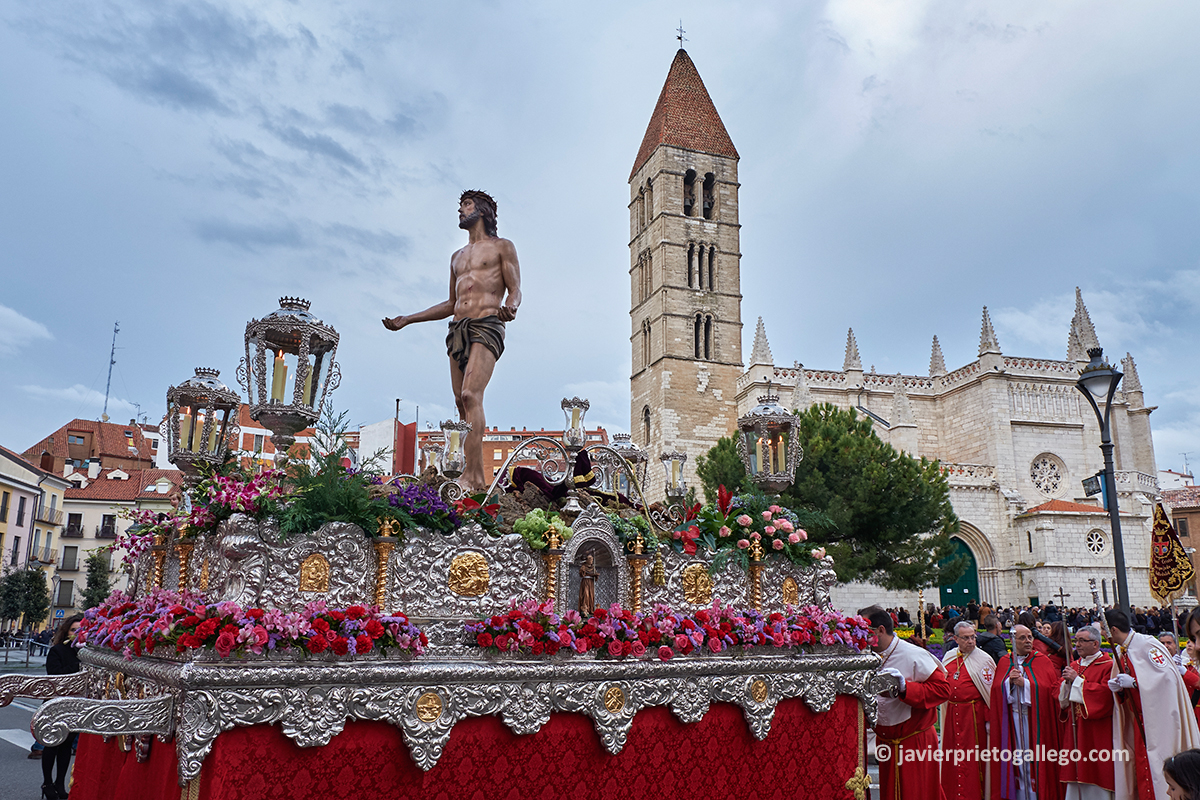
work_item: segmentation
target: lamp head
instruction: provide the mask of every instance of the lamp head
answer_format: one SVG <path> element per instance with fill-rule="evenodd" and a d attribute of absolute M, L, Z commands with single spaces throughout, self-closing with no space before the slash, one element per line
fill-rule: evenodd
<path fill-rule="evenodd" d="M 1088 350 L 1090 361 L 1081 372 L 1078 384 L 1084 388 L 1096 399 L 1103 401 L 1116 386 L 1123 377 L 1122 373 L 1112 368 L 1104 359 L 1102 348 L 1096 347 Z"/>

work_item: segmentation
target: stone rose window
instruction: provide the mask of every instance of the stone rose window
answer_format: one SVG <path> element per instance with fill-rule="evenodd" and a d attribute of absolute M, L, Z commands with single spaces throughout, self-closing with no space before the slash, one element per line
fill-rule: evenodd
<path fill-rule="evenodd" d="M 1100 556 L 1106 551 L 1107 545 L 1107 539 L 1101 531 L 1097 530 L 1092 530 L 1086 536 L 1086 545 L 1089 551 L 1094 555 Z"/>
<path fill-rule="evenodd" d="M 1034 459 L 1030 467 L 1030 477 L 1033 484 L 1039 491 L 1048 497 L 1058 497 L 1065 488 L 1066 480 L 1066 468 L 1062 461 L 1054 455 L 1047 453 L 1043 453 Z"/>

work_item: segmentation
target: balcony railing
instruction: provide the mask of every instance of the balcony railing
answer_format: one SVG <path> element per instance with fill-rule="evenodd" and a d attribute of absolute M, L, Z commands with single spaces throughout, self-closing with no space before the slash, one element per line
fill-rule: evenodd
<path fill-rule="evenodd" d="M 84 538 L 84 533 L 82 526 L 72 525 L 69 524 L 64 530 L 61 535 L 64 538 Z"/>
<path fill-rule="evenodd" d="M 61 525 L 63 518 L 63 511 L 60 509 L 46 508 L 42 508 L 35 513 L 36 520 L 45 524 L 56 525 Z"/>
<path fill-rule="evenodd" d="M 96 526 L 96 538 L 109 539 L 115 539 L 117 534 L 115 524 L 111 525 Z"/>
<path fill-rule="evenodd" d="M 33 555 L 36 560 L 43 564 L 52 564 L 56 563 L 58 556 L 58 552 L 57 548 L 53 549 L 48 548 L 34 549 Z"/>

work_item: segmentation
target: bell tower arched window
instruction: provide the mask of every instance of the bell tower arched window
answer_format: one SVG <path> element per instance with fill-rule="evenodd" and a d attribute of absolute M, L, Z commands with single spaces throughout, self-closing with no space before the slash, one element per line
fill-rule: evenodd
<path fill-rule="evenodd" d="M 695 245 L 689 242 L 687 254 L 687 284 L 689 288 L 694 288 L 695 266 Z"/>
<path fill-rule="evenodd" d="M 705 246 L 701 244 L 698 248 L 697 277 L 698 287 L 703 290 L 705 288 L 704 273 L 705 251 Z"/>
<path fill-rule="evenodd" d="M 685 216 L 695 216 L 696 174 L 694 170 L 688 169 L 684 176 L 683 187 L 683 212 Z"/>
<path fill-rule="evenodd" d="M 702 187 L 702 214 L 704 219 L 713 219 L 715 214 L 715 178 L 714 174 L 710 172 L 705 175 Z"/>
<path fill-rule="evenodd" d="M 713 323 L 711 315 L 705 317 L 704 324 L 704 360 L 712 360 L 712 333 Z"/>
<path fill-rule="evenodd" d="M 649 367 L 651 360 L 651 324 L 649 320 L 645 320 L 642 325 L 642 345 L 643 367 Z"/>
<path fill-rule="evenodd" d="M 652 222 L 654 213 L 653 208 L 653 187 L 651 179 L 647 181 L 644 197 L 646 224 Z"/>
<path fill-rule="evenodd" d="M 645 406 L 642 413 L 643 423 L 644 442 L 647 448 L 650 444 L 651 424 L 651 415 L 649 407 Z"/>
<path fill-rule="evenodd" d="M 639 192 L 639 193 L 636 203 L 637 223 L 639 231 L 644 228 L 646 224 L 645 203 L 645 191 Z"/>
<path fill-rule="evenodd" d="M 693 323 L 694 331 L 694 357 L 697 361 L 701 359 L 702 349 L 703 322 L 701 314 L 697 314 L 694 319 Z"/>
<path fill-rule="evenodd" d="M 715 288 L 715 257 L 716 247 L 710 247 L 708 251 L 708 258 L 707 273 L 708 287 L 709 291 L 713 291 Z"/>

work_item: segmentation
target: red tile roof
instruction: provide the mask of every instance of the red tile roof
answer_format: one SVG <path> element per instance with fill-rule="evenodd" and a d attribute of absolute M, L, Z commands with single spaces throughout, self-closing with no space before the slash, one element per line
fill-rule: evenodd
<path fill-rule="evenodd" d="M 647 161 L 659 145 L 667 145 L 735 159 L 739 156 L 694 64 L 684 49 L 679 49 L 673 62 L 654 110 L 631 172 L 630 179 Z"/>
<path fill-rule="evenodd" d="M 1165 506 L 1172 509 L 1179 508 L 1188 508 L 1200 506 L 1200 486 L 1189 486 L 1176 489 L 1162 490 L 1162 497 Z"/>
<path fill-rule="evenodd" d="M 1087 505 L 1061 500 L 1052 500 L 1029 509 L 1024 513 L 1028 514 L 1037 513 L 1054 513 L 1061 512 L 1084 513 L 1094 513 L 1105 514 L 1107 513 L 1104 509 L 1097 506 Z"/>
<path fill-rule="evenodd" d="M 88 479 L 86 488 L 75 487 L 66 489 L 65 496 L 67 500 L 101 500 L 117 502 L 131 502 L 141 499 L 166 499 L 183 484 L 183 473 L 178 470 L 149 469 L 124 471 L 129 475 L 129 479 L 115 479 L 108 476 L 116 470 L 104 469 L 95 479 Z M 174 485 L 167 495 L 160 495 L 154 490 L 147 491 L 147 487 L 154 485 L 162 477 L 167 477 Z M 86 477 L 86 469 L 78 471 Z"/>
<path fill-rule="evenodd" d="M 93 433 L 93 441 L 94 457 L 110 457 L 124 459 L 136 458 L 152 462 L 154 457 L 150 446 L 139 425 L 118 424 L 110 422 L 106 423 L 95 420 L 75 419 L 26 450 L 23 455 L 28 459 L 38 460 L 44 451 L 49 452 L 58 459 L 69 459 L 67 433 Z M 137 451 L 136 455 L 130 451 L 125 431 L 132 433 L 133 445 Z"/>
<path fill-rule="evenodd" d="M 51 472 L 46 471 L 40 468 L 39 464 L 32 461 L 27 457 L 17 453 L 5 447 L 0 446 L 0 454 L 16 463 L 21 467 L 30 470 L 36 474 L 46 477 L 61 478 L 61 476 Z"/>

